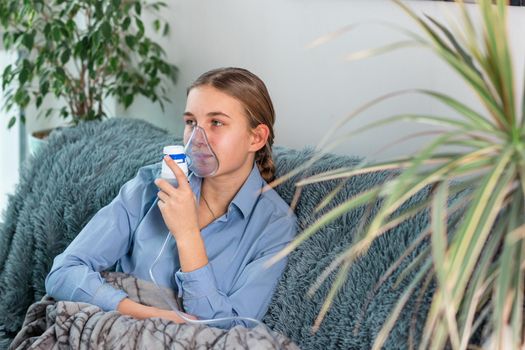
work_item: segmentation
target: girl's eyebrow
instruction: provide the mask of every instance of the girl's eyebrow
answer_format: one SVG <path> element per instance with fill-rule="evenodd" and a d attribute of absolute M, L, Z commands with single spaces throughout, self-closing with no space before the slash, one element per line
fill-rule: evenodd
<path fill-rule="evenodd" d="M 211 112 L 207 113 L 207 116 L 210 117 L 220 116 L 224 116 L 231 119 L 231 117 L 225 113 L 218 111 L 213 111 L 215 112 Z M 183 114 L 184 116 L 195 117 L 191 112 L 187 111 Z"/>

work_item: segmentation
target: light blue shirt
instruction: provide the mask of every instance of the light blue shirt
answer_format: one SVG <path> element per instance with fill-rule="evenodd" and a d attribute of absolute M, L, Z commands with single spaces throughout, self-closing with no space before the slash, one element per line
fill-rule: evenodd
<path fill-rule="evenodd" d="M 237 316 L 249 317 L 261 320 L 266 312 L 274 290 L 286 264 L 286 258 L 266 269 L 263 265 L 294 238 L 296 231 L 296 217 L 290 213 L 290 208 L 274 190 L 260 191 L 266 184 L 255 164 L 249 176 L 228 207 L 227 212 L 201 230 L 209 261 L 206 266 L 190 272 L 181 272 L 175 239 L 171 239 L 153 270 L 154 276 L 159 285 L 172 287 L 182 299 L 185 311 L 202 319 Z M 160 176 L 160 163 L 139 168 L 137 176 L 126 183 L 111 203 L 99 210 L 62 254 L 55 258 L 52 268 L 45 281 L 46 292 L 55 299 L 85 302 L 96 305 L 107 311 L 116 309 L 119 303 L 128 294 L 105 283 L 99 272 L 117 264 L 117 270 L 131 274 L 141 279 L 150 280 L 149 269 L 159 252 L 168 232 L 157 204 L 158 189 L 153 181 Z M 198 200 L 200 196 L 201 179 L 190 175 L 190 184 Z"/>

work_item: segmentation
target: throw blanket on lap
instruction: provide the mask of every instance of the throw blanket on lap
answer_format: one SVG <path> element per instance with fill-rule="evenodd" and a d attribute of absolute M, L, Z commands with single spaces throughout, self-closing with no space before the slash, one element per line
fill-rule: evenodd
<path fill-rule="evenodd" d="M 57 302 L 45 295 L 42 300 L 29 307 L 22 329 L 11 344 L 10 349 L 33 349 L 46 348 L 91 349 L 95 348 L 114 349 L 164 349 L 270 349 L 299 350 L 297 346 L 283 336 L 275 333 L 270 334 L 268 328 L 259 326 L 252 329 L 237 326 L 228 331 L 203 325 L 178 324 L 164 319 L 154 318 L 139 320 L 121 314 L 115 311 L 105 312 L 96 306 L 85 303 L 69 302 L 61 301 Z M 168 309 L 169 307 L 159 295 L 161 291 L 153 284 L 122 273 L 111 272 L 104 275 L 105 279 L 112 285 L 127 292 L 130 298 L 143 304 Z M 173 300 L 174 296 L 172 290 L 164 290 Z"/>

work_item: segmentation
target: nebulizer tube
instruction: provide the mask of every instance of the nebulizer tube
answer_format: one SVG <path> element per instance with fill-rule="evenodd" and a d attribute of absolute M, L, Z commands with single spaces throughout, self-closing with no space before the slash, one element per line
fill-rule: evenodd
<path fill-rule="evenodd" d="M 188 177 L 188 170 L 191 171 L 188 180 L 193 176 L 197 176 L 201 178 L 215 174 L 219 166 L 219 161 L 209 144 L 207 138 L 205 131 L 200 126 L 195 126 L 184 150 L 181 146 L 168 146 L 164 148 L 164 154 L 168 154 L 179 166 Z M 189 324 L 197 324 L 204 325 L 231 324 L 232 321 L 241 321 L 247 325 L 251 323 L 264 328 L 271 337 L 277 348 L 280 348 L 280 344 L 275 337 L 273 333 L 265 324 L 258 320 L 253 318 L 237 316 L 212 319 L 203 319 L 195 320 L 187 317 L 182 311 L 182 306 L 177 303 L 175 304 L 172 299 L 160 285 L 158 284 L 153 272 L 155 267 L 172 237 L 172 233 L 169 231 L 157 256 L 150 267 L 149 274 L 152 281 L 161 292 L 161 295 L 164 300 L 179 317 Z M 166 178 L 173 186 L 178 186 L 172 172 L 163 160 L 162 165 L 161 177 Z"/>

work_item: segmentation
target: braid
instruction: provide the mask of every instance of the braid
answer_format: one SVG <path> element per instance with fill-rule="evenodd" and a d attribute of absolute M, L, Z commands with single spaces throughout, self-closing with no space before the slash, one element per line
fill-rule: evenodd
<path fill-rule="evenodd" d="M 269 183 L 275 179 L 275 165 L 273 160 L 271 147 L 268 143 L 256 153 L 256 162 L 261 175 L 266 182 Z"/>

